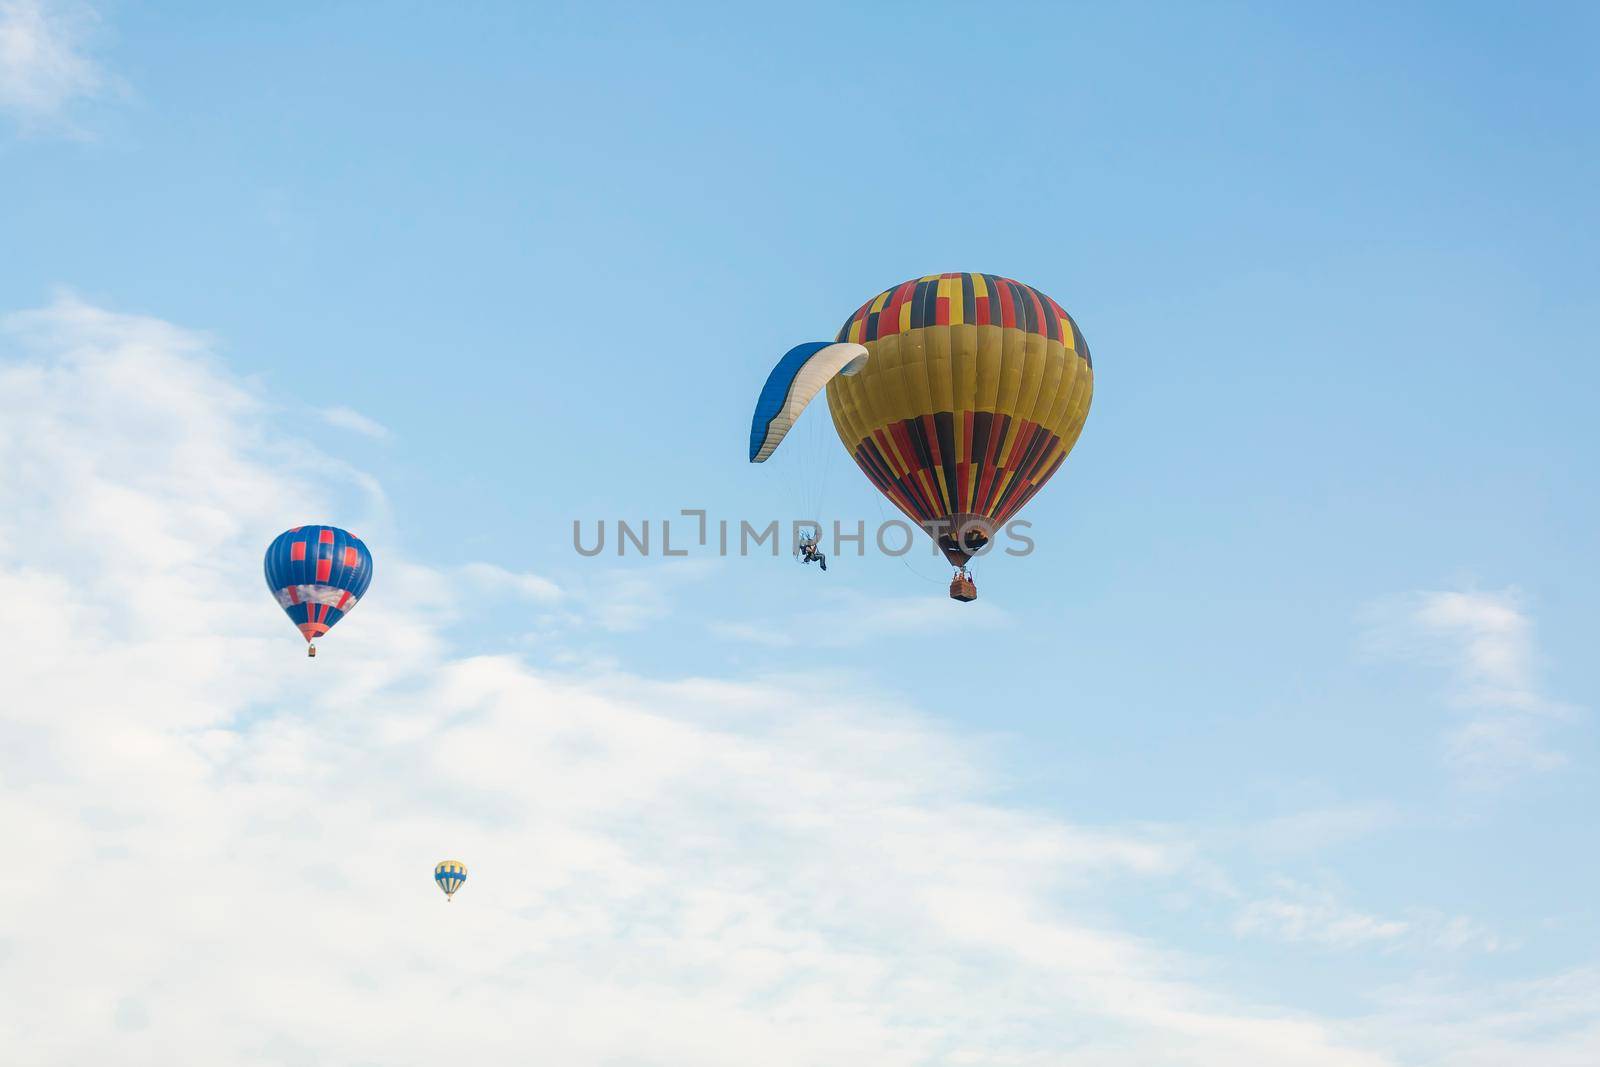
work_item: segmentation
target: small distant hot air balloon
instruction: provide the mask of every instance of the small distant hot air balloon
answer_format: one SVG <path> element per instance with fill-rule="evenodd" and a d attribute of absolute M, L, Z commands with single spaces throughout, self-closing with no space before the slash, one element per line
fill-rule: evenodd
<path fill-rule="evenodd" d="M 437 864 L 434 871 L 435 882 L 447 898 L 447 902 L 451 900 L 454 894 L 464 883 L 467 877 L 467 871 L 465 866 L 462 862 L 455 860 L 445 860 Z"/>
<path fill-rule="evenodd" d="M 268 547 L 263 564 L 268 587 L 308 642 L 308 656 L 316 656 L 315 639 L 326 633 L 356 605 L 371 583 L 374 561 L 365 543 L 346 531 L 332 526 L 301 526 L 282 533 Z"/>
<path fill-rule="evenodd" d="M 1054 300 L 1028 285 L 991 274 L 948 273 L 913 279 L 876 295 L 849 317 L 833 342 L 813 342 L 793 348 L 773 370 L 757 403 L 750 440 L 750 462 L 763 462 L 773 453 L 809 401 L 825 386 L 837 436 L 875 487 L 907 516 L 930 532 L 956 571 L 949 595 L 967 602 L 977 595 L 966 566 L 1059 469 L 1081 433 L 1093 394 L 1093 368 L 1088 346 L 1074 321 Z"/>

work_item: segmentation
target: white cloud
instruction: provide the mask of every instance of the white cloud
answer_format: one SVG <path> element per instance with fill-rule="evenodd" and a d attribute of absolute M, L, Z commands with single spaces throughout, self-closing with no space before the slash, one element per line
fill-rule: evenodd
<path fill-rule="evenodd" d="M 688 587 L 707 579 L 717 568 L 716 560 L 672 559 L 654 567 L 587 568 L 564 578 L 562 606 L 539 620 L 538 637 L 553 638 L 589 626 L 616 635 L 637 633 L 669 617 L 690 593 Z"/>
<path fill-rule="evenodd" d="M 1566 764 L 1566 756 L 1550 743 L 1550 724 L 1572 718 L 1575 710 L 1545 694 L 1539 683 L 1532 621 L 1522 608 L 1515 589 L 1494 593 L 1450 591 L 1418 593 L 1385 601 L 1371 609 L 1367 645 L 1379 655 L 1425 662 L 1445 667 L 1452 677 L 1448 698 L 1464 714 L 1461 723 L 1446 736 L 1446 754 L 1457 767 L 1482 780 L 1495 781 L 1517 772 L 1549 770 Z"/>
<path fill-rule="evenodd" d="M 881 636 L 921 632 L 928 624 L 930 606 L 939 607 L 940 592 L 917 597 L 873 598 L 849 589 L 831 589 L 818 594 L 819 607 L 786 612 L 779 618 L 750 622 L 713 622 L 712 631 L 728 639 L 772 647 L 815 647 L 834 648 L 855 646 Z M 1003 610 L 981 600 L 959 607 L 961 625 L 974 628 L 991 629 L 1007 621 Z"/>
<path fill-rule="evenodd" d="M 392 435 L 387 427 L 373 419 L 348 407 L 338 406 L 322 409 L 318 413 L 325 423 L 336 428 L 347 430 L 377 440 L 386 440 Z"/>
<path fill-rule="evenodd" d="M 1413 621 L 1425 632 L 1455 642 L 1450 650 L 1465 697 L 1475 703 L 1536 710 L 1546 703 L 1534 690 L 1531 622 L 1521 610 L 1512 591 L 1497 594 L 1441 592 L 1419 594 L 1414 603 Z"/>
<path fill-rule="evenodd" d="M 465 580 L 483 592 L 502 595 L 509 594 L 539 603 L 552 603 L 560 599 L 561 591 L 555 583 L 541 576 L 525 572 L 514 572 L 498 566 L 481 562 L 473 562 L 460 568 L 460 573 Z"/>
<path fill-rule="evenodd" d="M 0 109 L 10 113 L 25 129 L 62 124 L 72 103 L 99 95 L 107 85 L 108 77 L 86 51 L 87 42 L 99 19 L 94 10 L 85 4 L 44 0 L 0 0 Z"/>
<path fill-rule="evenodd" d="M 1396 815 L 1385 806 L 1377 804 L 1347 804 L 1316 807 L 1271 817 L 1248 831 L 1252 842 L 1270 852 L 1287 853 L 1315 852 L 1359 839 L 1391 824 Z"/>
<path fill-rule="evenodd" d="M 1569 970 L 1548 977 L 1471 987 L 1423 976 L 1408 984 L 1379 990 L 1387 1011 L 1361 1023 L 1359 1028 L 1373 1041 L 1394 1049 L 1404 1062 L 1436 1067 L 1502 1067 L 1535 1063 L 1542 1067 L 1592 1067 L 1600 1058 L 1600 969 L 1589 967 Z"/>
<path fill-rule="evenodd" d="M 1494 952 L 1519 947 L 1516 943 L 1507 941 L 1479 923 L 1464 916 L 1440 918 L 1434 925 L 1433 936 L 1434 945 L 1447 950 Z"/>
<path fill-rule="evenodd" d="M 994 782 L 963 741 L 892 701 L 792 679 L 690 679 L 668 683 L 616 674 L 538 672 L 514 657 L 453 654 L 438 621 L 455 578 L 386 552 L 383 499 L 366 480 L 274 438 L 268 408 L 207 361 L 204 338 L 154 320 L 116 315 L 69 300 L 0 323 L 0 675 L 0 829 L 11 861 L 0 869 L 0 1048 L 29 1066 L 190 1062 L 199 1048 L 208 1064 L 750 1064 L 1002 1065 L 1380 1067 L 1401 1062 L 1381 1049 L 1401 1041 L 1387 1021 L 1340 1022 L 1228 995 L 1192 960 L 1103 921 L 1095 901 L 1184 878 L 1191 850 L 1134 830 L 1088 828 L 987 800 Z M 347 517 L 379 551 L 374 590 L 310 661 L 260 581 L 260 547 L 277 531 L 309 516 Z M 447 907 L 430 884 L 431 863 L 449 854 L 467 861 L 472 879 Z"/>
<path fill-rule="evenodd" d="M 704 564 L 678 562 L 671 569 L 659 568 L 648 573 L 636 570 L 615 570 L 591 580 L 583 598 L 584 610 L 590 622 L 612 633 L 635 632 L 669 615 L 673 607 L 674 589 L 704 570 Z"/>
<path fill-rule="evenodd" d="M 1294 895 L 1269 898 L 1252 902 L 1241 911 L 1234 923 L 1235 932 L 1243 936 L 1264 936 L 1290 943 L 1309 942 L 1335 948 L 1347 948 L 1376 941 L 1393 941 L 1409 933 L 1410 925 L 1404 921 L 1377 917 L 1348 908 L 1326 892 L 1313 893 L 1299 887 L 1289 886 Z"/>
<path fill-rule="evenodd" d="M 1411 908 L 1399 916 L 1382 916 L 1366 913 L 1345 903 L 1335 891 L 1325 887 L 1307 886 L 1286 878 L 1277 878 L 1273 895 L 1247 902 L 1234 917 L 1233 930 L 1237 936 L 1339 950 L 1378 946 L 1387 951 L 1405 950 L 1414 954 L 1462 953 L 1493 953 L 1520 947 L 1466 916 L 1450 916 L 1425 909 Z"/>

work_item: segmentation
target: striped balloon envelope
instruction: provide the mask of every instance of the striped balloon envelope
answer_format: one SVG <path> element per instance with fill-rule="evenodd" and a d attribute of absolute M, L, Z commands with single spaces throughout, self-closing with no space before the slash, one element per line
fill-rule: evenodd
<path fill-rule="evenodd" d="M 329 526 L 300 526 L 280 534 L 267 549 L 263 566 L 267 584 L 277 601 L 308 642 L 308 655 L 316 655 L 315 639 L 325 634 L 354 608 L 370 586 L 374 563 L 366 544 L 345 530 Z"/>
<path fill-rule="evenodd" d="M 846 320 L 836 342 L 862 345 L 869 354 L 859 374 L 831 377 L 825 389 L 838 436 L 874 486 L 911 519 L 933 532 L 948 559 L 959 567 L 986 547 L 997 529 L 1010 520 L 1062 466 L 1083 428 L 1093 395 L 1093 367 L 1088 347 L 1074 320 L 1054 300 L 1031 286 L 992 274 L 948 273 L 911 280 L 877 294 Z"/>
<path fill-rule="evenodd" d="M 453 898 L 453 894 L 463 885 L 467 877 L 467 871 L 465 866 L 462 862 L 455 860 L 445 860 L 436 865 L 434 873 L 435 882 L 449 900 Z"/>

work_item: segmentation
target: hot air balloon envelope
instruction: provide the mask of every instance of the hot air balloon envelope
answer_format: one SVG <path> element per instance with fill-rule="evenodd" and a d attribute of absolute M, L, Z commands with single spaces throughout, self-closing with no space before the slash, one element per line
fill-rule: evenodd
<path fill-rule="evenodd" d="M 991 541 L 994 531 L 1012 518 L 1059 469 L 1081 433 L 1093 393 L 1093 368 L 1087 344 L 1073 319 L 1051 298 L 1023 283 L 988 274 L 948 273 L 907 281 L 868 300 L 843 324 L 836 341 L 863 345 L 869 356 L 858 374 L 830 378 L 825 389 L 838 436 L 874 485 L 910 518 L 935 534 L 948 559 L 959 568 Z"/>
<path fill-rule="evenodd" d="M 373 560 L 365 543 L 346 531 L 332 526 L 301 526 L 280 534 L 267 549 L 264 562 L 265 576 L 269 589 L 309 643 L 326 633 L 354 608 L 371 584 Z"/>
<path fill-rule="evenodd" d="M 435 865 L 434 878 L 438 886 L 448 899 L 463 885 L 467 877 L 467 871 L 465 865 L 459 861 L 453 860 L 445 860 Z"/>

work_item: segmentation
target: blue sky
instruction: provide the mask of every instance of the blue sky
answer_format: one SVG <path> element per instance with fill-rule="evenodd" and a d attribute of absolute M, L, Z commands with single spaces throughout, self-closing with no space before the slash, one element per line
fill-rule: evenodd
<path fill-rule="evenodd" d="M 9 410 L 44 429 L 11 435 L 12 544 L 105 521 L 133 546 L 172 543 L 211 557 L 223 636 L 189 719 L 151 719 L 150 751 L 204 734 L 232 753 L 193 785 L 225 814 L 242 783 L 272 778 L 266 743 L 281 728 L 324 758 L 281 773 L 312 797 L 352 735 L 300 714 L 312 699 L 340 724 L 376 695 L 466 764 L 413 769 L 450 798 L 423 820 L 495 857 L 523 794 L 449 783 L 476 756 L 525 737 L 493 716 L 441 711 L 462 693 L 539 691 L 552 705 L 623 708 L 605 751 L 687 724 L 799 767 L 761 800 L 784 818 L 850 821 L 803 784 L 833 774 L 900 783 L 934 840 L 984 836 L 958 810 L 1091 837 L 1122 860 L 1027 874 L 1068 923 L 1160 957 L 1160 982 L 1193 981 L 1227 999 L 1223 1015 L 1323 1027 L 1326 1047 L 1243 1045 L 1267 1063 L 1588 1063 L 1600 1056 L 1600 1016 L 1575 1010 L 1501 1031 L 1466 1022 L 1480 1003 L 1553 1004 L 1600 989 L 1595 736 L 1596 312 L 1600 310 L 1596 13 L 1581 6 L 1359 5 L 1315 13 L 1260 5 L 1093 7 L 821 4 L 778 14 L 739 6 L 303 5 L 265 15 L 200 4 L 78 5 L 0 2 L 0 304 Z M 734 521 L 793 513 L 785 471 L 744 463 L 750 406 L 773 361 L 795 342 L 828 337 L 863 299 L 908 277 L 946 270 L 996 271 L 1040 287 L 1075 315 L 1096 356 L 1095 407 L 1068 466 L 1028 508 L 1037 553 L 982 564 L 978 605 L 952 605 L 932 557 L 839 559 L 826 575 L 772 559 L 584 559 L 571 549 L 572 521 L 664 519 L 694 506 Z M 279 529 L 310 520 L 350 525 L 373 546 L 378 572 L 370 602 L 330 639 L 309 691 L 291 629 L 272 613 L 251 558 Z M 1100 1046 L 1092 996 L 1081 1027 L 1001 1014 L 971 1021 L 991 1061 L 1169 1063 L 1223 1054 L 1154 1011 Z M 945 1002 L 862 998 L 856 1008 L 881 1029 L 838 1033 L 838 1049 L 888 1062 L 959 1062 L 953 1045 L 899 1043 L 906 1020 Z M 887 966 L 960 954 L 947 939 L 870 946 L 810 899 L 783 913 L 842 954 L 877 952 Z M 117 616 L 140 573 L 109 554 L 93 580 L 60 563 L 58 579 L 91 620 Z M 50 798 L 9 818 L 73 821 L 118 759 L 64 766 Z M 128 624 L 83 643 L 66 631 L 36 638 L 48 663 L 111 663 L 152 638 Z M 71 751 L 97 713 L 40 673 L 51 750 Z M 836 449 L 825 506 L 847 520 L 881 516 L 874 494 Z M 151 422 L 203 413 L 204 426 L 133 462 Z M 688 1016 L 720 1002 L 692 982 L 638 1010 Z M 671 1055 L 575 1043 L 563 1062 L 675 1062 Z M 294 1055 L 256 1018 L 229 1063 Z M 479 932 L 491 944 L 534 904 L 507 900 Z M 365 725 L 365 752 L 415 739 L 404 726 Z M 174 670 L 149 684 L 153 707 L 196 686 Z M 592 854 L 641 846 L 581 821 Z M 701 830 L 763 833 L 710 803 Z M 733 804 L 746 794 L 709 769 L 695 787 Z M 42 541 L 15 593 L 56 566 Z M 627 908 L 632 921 L 617 950 L 661 932 Z M 331 920 L 319 951 L 351 950 L 349 932 Z M 330 1031 L 319 1048 L 335 1063 L 360 1055 Z M 849 849 L 821 837 L 809 843 L 824 868 Z M 974 975 L 1028 976 L 1015 960 L 974 966 Z M 1110 986 L 1097 971 L 1060 976 L 1065 989 Z M 151 1050 L 176 1033 L 144 1006 Z M 658 871 L 728 871 L 667 855 Z M 401 672 L 380 633 L 418 657 Z M 988 862 L 952 853 L 940 872 Z M 27 473 L 62 467 L 56 489 Z"/>

